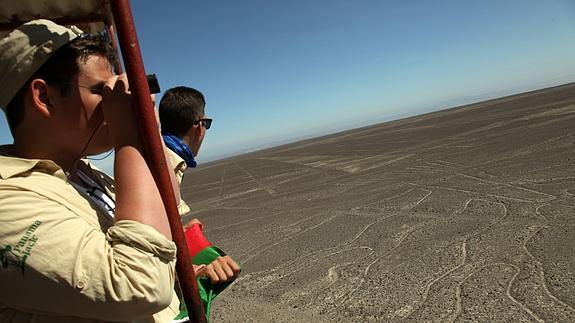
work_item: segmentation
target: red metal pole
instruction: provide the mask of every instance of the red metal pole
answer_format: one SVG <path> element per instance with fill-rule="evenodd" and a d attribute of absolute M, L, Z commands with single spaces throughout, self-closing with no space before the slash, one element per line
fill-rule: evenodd
<path fill-rule="evenodd" d="M 191 322 L 206 322 L 203 305 L 199 296 L 197 282 L 185 240 L 183 229 L 169 175 L 170 170 L 167 166 L 151 99 L 134 23 L 129 0 L 111 0 L 110 4 L 117 30 L 120 45 L 133 99 L 134 106 L 138 111 L 140 126 L 140 133 L 146 152 L 147 162 L 158 187 L 167 212 L 173 239 L 177 246 L 177 258 L 176 269 Z"/>

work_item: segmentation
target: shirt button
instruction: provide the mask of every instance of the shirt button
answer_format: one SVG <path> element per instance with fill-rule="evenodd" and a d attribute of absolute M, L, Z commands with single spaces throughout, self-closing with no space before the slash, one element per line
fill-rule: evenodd
<path fill-rule="evenodd" d="M 83 281 L 79 281 L 76 286 L 78 289 L 83 289 L 85 287 L 85 283 Z"/>

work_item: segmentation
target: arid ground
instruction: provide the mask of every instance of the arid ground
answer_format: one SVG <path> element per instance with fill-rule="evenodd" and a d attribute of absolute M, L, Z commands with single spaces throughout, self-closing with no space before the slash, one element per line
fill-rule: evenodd
<path fill-rule="evenodd" d="M 381 124 L 309 140 L 203 165 L 187 173 L 181 193 L 194 210 L 191 216 L 200 218 L 206 226 L 207 236 L 241 263 L 243 270 L 240 278 L 219 297 L 212 314 L 213 322 L 422 321 L 575 321 L 575 83 Z"/>

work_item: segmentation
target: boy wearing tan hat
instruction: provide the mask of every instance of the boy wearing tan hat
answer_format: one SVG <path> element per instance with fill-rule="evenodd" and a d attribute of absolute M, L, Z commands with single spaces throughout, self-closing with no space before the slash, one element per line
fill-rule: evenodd
<path fill-rule="evenodd" d="M 175 248 L 161 198 L 145 161 L 130 104 L 129 88 L 125 75 L 114 76 L 109 50 L 102 38 L 82 37 L 76 30 L 63 27 L 46 20 L 36 20 L 21 26 L 0 41 L 0 106 L 6 114 L 14 139 L 14 144 L 0 147 L 0 286 L 0 322 L 80 322 L 113 321 L 168 322 L 178 313 L 179 303 L 173 291 L 174 281 Z M 115 153 L 115 182 L 80 158 L 113 149 Z"/>

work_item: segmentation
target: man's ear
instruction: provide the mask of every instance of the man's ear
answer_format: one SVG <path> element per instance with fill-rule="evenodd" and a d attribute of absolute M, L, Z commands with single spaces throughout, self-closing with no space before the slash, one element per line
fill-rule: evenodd
<path fill-rule="evenodd" d="M 183 137 L 194 138 L 198 135 L 197 130 L 197 126 L 195 125 L 193 125 L 189 128 L 188 128 L 186 132 L 183 136 Z"/>
<path fill-rule="evenodd" d="M 201 125 L 197 124 L 193 124 L 191 128 L 189 128 L 188 135 L 192 140 L 192 141 L 197 140 L 201 137 L 201 127 L 202 129 Z"/>
<path fill-rule="evenodd" d="M 35 110 L 45 117 L 50 118 L 55 112 L 50 102 L 49 92 L 50 90 L 47 84 L 44 80 L 40 79 L 33 79 L 30 83 L 29 88 L 31 95 L 31 99 Z"/>
<path fill-rule="evenodd" d="M 197 124 L 193 126 L 195 129 L 196 136 L 200 137 L 202 133 L 203 128 L 202 125 L 198 123 L 199 124 Z"/>

